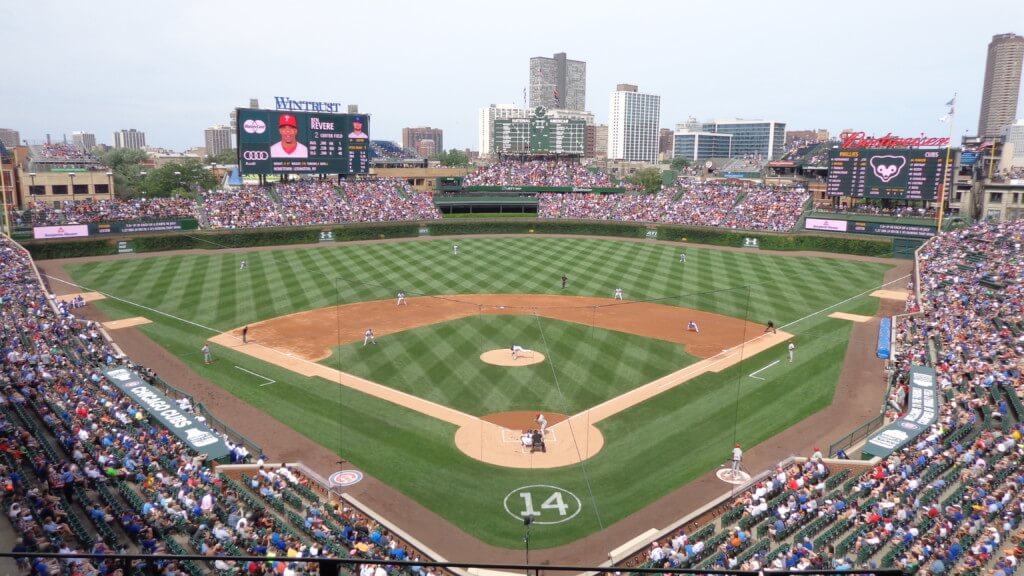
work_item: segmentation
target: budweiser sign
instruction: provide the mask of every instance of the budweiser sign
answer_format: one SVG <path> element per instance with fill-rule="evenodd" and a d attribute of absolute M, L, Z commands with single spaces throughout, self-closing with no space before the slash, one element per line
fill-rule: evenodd
<path fill-rule="evenodd" d="M 864 132 L 847 132 L 839 136 L 842 140 L 841 148 L 846 149 L 869 148 L 904 148 L 927 147 L 939 147 L 948 146 L 950 138 L 928 137 L 922 133 L 920 137 L 903 138 L 889 133 L 882 137 L 866 136 Z"/>

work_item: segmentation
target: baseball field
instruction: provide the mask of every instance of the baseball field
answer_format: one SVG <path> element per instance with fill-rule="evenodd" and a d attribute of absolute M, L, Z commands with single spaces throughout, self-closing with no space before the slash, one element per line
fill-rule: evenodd
<path fill-rule="evenodd" d="M 879 302 L 866 294 L 881 286 L 888 264 L 858 260 L 686 247 L 686 264 L 679 262 L 680 247 L 663 243 L 558 237 L 459 238 L 460 252 L 454 256 L 448 239 L 329 245 L 310 248 L 119 257 L 65 266 L 80 290 L 107 295 L 94 303 L 110 318 L 144 318 L 152 322 L 135 327 L 202 377 L 329 450 L 485 542 L 507 548 L 522 547 L 524 511 L 535 515 L 530 546 L 555 547 L 600 531 L 724 463 L 735 442 L 751 448 L 830 405 L 851 334 L 851 321 L 829 317 L 835 312 L 872 316 Z M 532 425 L 535 411 L 550 414 L 549 453 L 525 453 L 518 442 L 518 428 Z M 543 357 L 530 365 L 502 366 L 482 361 L 481 354 L 510 348 L 515 343 Z M 199 349 L 211 339 L 215 362 L 206 366 Z M 362 344 L 366 329 L 374 328 L 376 344 Z M 762 332 L 769 319 L 780 329 L 777 336 Z M 399 290 L 409 295 L 408 305 L 395 305 Z M 785 346 L 796 343 L 795 360 L 789 363 Z M 239 340 L 242 326 L 249 326 L 247 345 Z M 624 289 L 623 301 L 611 299 L 616 287 Z M 699 332 L 686 329 L 689 320 L 697 321 Z"/>

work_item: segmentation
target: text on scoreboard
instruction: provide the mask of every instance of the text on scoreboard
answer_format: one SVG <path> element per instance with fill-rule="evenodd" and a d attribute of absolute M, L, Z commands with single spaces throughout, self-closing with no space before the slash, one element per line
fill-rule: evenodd
<path fill-rule="evenodd" d="M 851 150 L 835 149 L 830 151 L 827 191 L 828 195 L 888 199 L 923 200 L 936 200 L 942 188 L 946 151 L 937 149 L 869 149 Z"/>
<path fill-rule="evenodd" d="M 239 166 L 243 174 L 306 173 L 332 174 L 367 173 L 369 168 L 369 117 L 361 114 L 340 114 L 239 108 L 237 112 Z"/>

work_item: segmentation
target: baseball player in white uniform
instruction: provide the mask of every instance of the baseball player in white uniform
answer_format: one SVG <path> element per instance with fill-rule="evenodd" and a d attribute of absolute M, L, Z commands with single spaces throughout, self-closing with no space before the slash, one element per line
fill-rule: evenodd
<path fill-rule="evenodd" d="M 741 467 L 741 463 L 742 457 L 743 452 L 741 448 L 741 445 L 737 443 L 734 447 L 732 454 L 732 474 L 733 478 L 737 477 Z"/>
<path fill-rule="evenodd" d="M 615 289 L 614 294 L 614 299 L 619 300 L 623 300 L 623 289 L 620 287 Z"/>
<path fill-rule="evenodd" d="M 542 436 L 546 434 L 546 428 L 548 423 L 543 413 L 537 413 L 536 421 L 539 426 L 539 431 Z"/>
<path fill-rule="evenodd" d="M 459 251 L 459 246 L 456 242 L 456 244 L 453 244 L 452 251 L 453 249 L 453 255 L 458 255 Z"/>
<path fill-rule="evenodd" d="M 368 328 L 364 334 L 364 347 L 369 343 L 377 344 L 375 338 L 372 328 Z"/>
<path fill-rule="evenodd" d="M 406 298 L 404 291 L 399 291 L 397 294 L 397 305 L 399 306 L 403 305 L 407 305 Z"/>
<path fill-rule="evenodd" d="M 513 360 L 517 360 L 519 356 L 525 352 L 524 348 L 518 345 L 513 344 L 511 347 L 511 352 Z"/>
<path fill-rule="evenodd" d="M 244 259 L 242 259 L 240 263 L 240 270 L 245 270 L 247 267 L 247 261 Z"/>
<path fill-rule="evenodd" d="M 679 262 L 685 264 L 686 262 L 686 253 L 684 252 L 680 254 Z"/>
<path fill-rule="evenodd" d="M 795 350 L 795 343 L 791 342 L 788 345 L 788 359 L 791 364 L 794 360 Z"/>
<path fill-rule="evenodd" d="M 689 331 L 693 331 L 697 333 L 699 333 L 699 328 L 696 322 L 691 320 L 688 324 L 687 326 L 687 330 Z"/>

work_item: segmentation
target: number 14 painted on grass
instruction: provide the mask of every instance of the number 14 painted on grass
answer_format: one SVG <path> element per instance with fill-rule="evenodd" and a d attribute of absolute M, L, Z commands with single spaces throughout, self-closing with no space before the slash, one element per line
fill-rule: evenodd
<path fill-rule="evenodd" d="M 556 510 L 560 516 L 567 516 L 569 506 L 564 502 L 561 492 L 555 491 L 540 505 L 541 509 Z M 520 514 L 524 517 L 535 517 L 543 515 L 533 507 L 533 495 L 528 492 L 520 492 L 519 496 L 523 499 L 525 508 Z"/>

